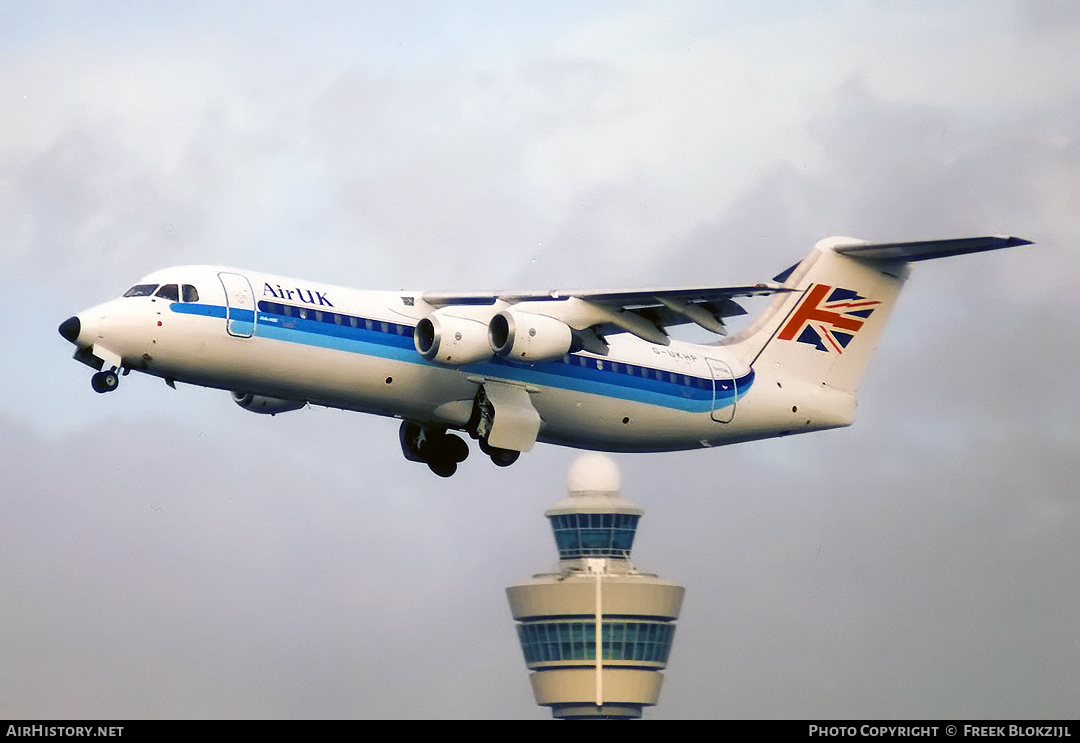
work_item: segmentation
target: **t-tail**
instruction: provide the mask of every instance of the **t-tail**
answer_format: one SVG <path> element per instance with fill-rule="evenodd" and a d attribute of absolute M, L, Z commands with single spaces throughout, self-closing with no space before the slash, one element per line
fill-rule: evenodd
<path fill-rule="evenodd" d="M 1016 237 L 992 236 L 932 241 L 874 244 L 850 238 L 834 237 L 820 241 L 803 261 L 775 278 L 791 291 L 777 296 L 752 324 L 723 343 L 739 360 L 755 369 L 757 389 L 768 389 L 771 393 L 759 400 L 759 414 L 775 420 L 777 427 L 797 431 L 850 425 L 854 418 L 856 391 L 913 262 L 1029 244 L 1028 240 Z"/>

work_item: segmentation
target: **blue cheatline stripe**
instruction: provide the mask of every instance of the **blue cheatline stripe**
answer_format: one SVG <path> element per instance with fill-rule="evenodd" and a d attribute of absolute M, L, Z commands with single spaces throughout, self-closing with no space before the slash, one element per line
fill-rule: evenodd
<path fill-rule="evenodd" d="M 469 373 L 643 403 L 689 412 L 706 412 L 731 405 L 746 394 L 754 380 L 754 370 L 736 380 L 722 379 L 716 381 L 715 404 L 712 379 L 680 374 L 674 376 L 689 383 L 671 382 L 672 373 L 664 370 L 599 359 L 602 368 L 597 368 L 598 359 L 575 354 L 563 358 L 531 365 L 516 364 L 497 357 L 483 363 L 459 368 Z M 290 316 L 258 311 L 255 335 L 264 338 L 370 356 L 435 368 L 447 368 L 427 361 L 415 351 L 412 326 L 328 312 L 319 311 L 324 320 L 313 320 L 316 310 L 291 306 L 292 311 L 303 309 L 307 317 Z M 205 304 L 176 302 L 169 306 L 175 313 L 225 319 L 226 307 Z M 231 318 L 252 321 L 254 312 L 231 308 Z M 358 327 L 351 327 L 351 319 L 356 319 Z M 333 321 L 335 315 L 342 319 L 340 324 Z M 656 380 L 658 371 L 665 378 Z"/>
<path fill-rule="evenodd" d="M 226 316 L 226 308 L 222 306 L 188 303 L 173 302 L 169 306 L 171 311 L 178 314 L 183 314 L 203 316 L 224 319 Z"/>

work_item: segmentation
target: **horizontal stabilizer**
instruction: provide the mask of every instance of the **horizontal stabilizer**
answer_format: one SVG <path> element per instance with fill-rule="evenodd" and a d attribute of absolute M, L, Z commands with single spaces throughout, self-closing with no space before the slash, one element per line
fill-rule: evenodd
<path fill-rule="evenodd" d="M 839 243 L 842 238 L 822 241 L 835 252 L 856 258 L 877 261 L 912 262 L 1031 244 L 1029 240 L 1012 236 L 985 236 L 965 238 L 925 241 L 873 244 L 856 241 L 847 244 Z"/>

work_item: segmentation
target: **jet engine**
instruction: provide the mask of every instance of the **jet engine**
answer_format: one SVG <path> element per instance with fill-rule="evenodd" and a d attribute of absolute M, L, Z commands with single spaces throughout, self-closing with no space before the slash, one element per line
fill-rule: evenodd
<path fill-rule="evenodd" d="M 278 413 L 301 409 L 307 404 L 304 402 L 271 397 L 242 392 L 234 391 L 232 395 L 234 401 L 241 407 L 254 413 L 274 415 Z"/>
<path fill-rule="evenodd" d="M 555 359 L 563 356 L 569 352 L 573 343 L 572 329 L 561 321 L 547 316 L 508 309 L 497 313 L 489 323 L 488 336 L 491 347 L 496 355 L 515 361 L 532 363 Z"/>
<path fill-rule="evenodd" d="M 430 315 L 422 319 L 417 324 L 414 333 L 414 345 L 422 357 L 430 361 L 455 366 L 480 363 L 491 358 L 492 349 L 488 341 L 488 331 L 486 320 L 464 317 L 459 314 L 450 315 L 444 310 L 437 310 Z"/>

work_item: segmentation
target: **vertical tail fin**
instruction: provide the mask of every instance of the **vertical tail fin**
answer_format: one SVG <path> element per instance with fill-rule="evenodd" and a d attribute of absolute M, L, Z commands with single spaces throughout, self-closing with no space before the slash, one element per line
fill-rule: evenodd
<path fill-rule="evenodd" d="M 763 371 L 779 371 L 782 376 L 853 396 L 909 272 L 911 262 L 1031 243 L 1016 237 L 979 237 L 937 241 L 873 244 L 848 238 L 830 238 L 820 241 L 806 259 L 778 278 L 792 292 L 777 296 L 757 320 L 724 343 L 741 361 Z"/>

